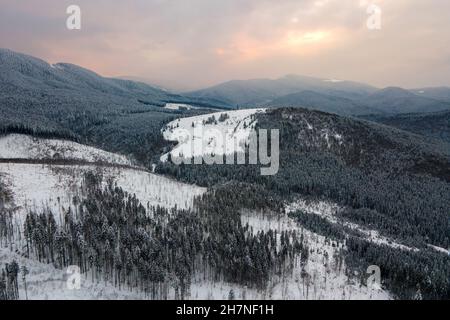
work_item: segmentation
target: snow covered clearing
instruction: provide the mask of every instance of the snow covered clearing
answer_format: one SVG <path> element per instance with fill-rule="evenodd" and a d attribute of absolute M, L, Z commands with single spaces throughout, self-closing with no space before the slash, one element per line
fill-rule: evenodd
<path fill-rule="evenodd" d="M 167 104 L 163 107 L 166 109 L 173 110 L 184 110 L 182 109 L 188 110 L 197 109 L 199 108 L 186 104 L 169 103 L 165 103 Z"/>
<path fill-rule="evenodd" d="M 173 121 L 166 125 L 162 130 L 164 138 L 168 141 L 178 142 L 178 145 L 169 153 L 174 157 L 183 157 L 188 158 L 200 156 L 207 154 L 221 155 L 244 151 L 244 145 L 248 142 L 251 131 L 256 126 L 255 114 L 265 112 L 265 109 L 243 109 L 245 110 L 226 111 L 185 118 L 181 118 Z M 168 158 L 168 154 L 161 156 L 161 161 L 165 162 Z M 223 137 L 219 140 L 217 137 Z"/>
<path fill-rule="evenodd" d="M 296 231 L 298 236 L 303 235 L 303 241 L 311 250 L 302 276 L 302 268 L 298 260 L 291 275 L 284 277 L 274 277 L 267 292 L 255 292 L 249 291 L 244 288 L 235 291 L 237 297 L 245 291 L 248 299 L 303 299 L 326 300 L 356 300 L 363 299 L 380 300 L 393 299 L 387 291 L 380 289 L 372 289 L 363 285 L 356 280 L 345 276 L 345 262 L 339 252 L 344 248 L 343 244 L 333 241 L 328 241 L 322 236 L 303 228 L 288 216 L 247 211 L 242 213 L 241 220 L 243 224 L 247 224 L 253 228 L 253 232 L 276 230 L 280 236 L 280 231 Z"/>
<path fill-rule="evenodd" d="M 411 247 L 398 243 L 387 237 L 383 236 L 376 230 L 368 229 L 358 224 L 349 222 L 338 218 L 336 214 L 343 208 L 334 203 L 325 201 L 312 201 L 303 199 L 299 199 L 285 206 L 287 213 L 298 211 L 302 211 L 307 213 L 319 215 L 334 224 L 340 223 L 344 226 L 360 232 L 366 236 L 367 240 L 376 244 L 386 245 L 396 249 L 419 251 L 419 249 Z"/>
<path fill-rule="evenodd" d="M 192 207 L 194 197 L 203 194 L 207 189 L 182 183 L 138 169 L 122 167 L 132 165 L 131 161 L 124 156 L 69 141 L 53 139 L 43 139 L 17 134 L 11 134 L 0 138 L 0 159 L 48 160 L 52 159 L 78 160 L 88 163 L 70 165 L 15 163 L 0 163 L 0 174 L 8 189 L 12 192 L 14 204 L 19 217 L 23 217 L 30 210 L 40 211 L 48 208 L 55 213 L 73 206 L 73 197 L 82 198 L 81 190 L 84 174 L 93 171 L 101 174 L 105 183 L 110 179 L 114 181 L 129 194 L 135 194 L 144 206 L 159 206 L 169 208 L 187 209 Z M 98 166 L 98 162 L 109 164 L 113 166 Z"/>
<path fill-rule="evenodd" d="M 124 168 L 104 167 L 99 166 L 29 164 L 0 163 L 0 174 L 7 187 L 12 193 L 14 203 L 22 220 L 28 210 L 41 210 L 47 208 L 51 209 L 53 213 L 58 213 L 63 209 L 67 209 L 72 206 L 74 196 L 83 197 L 80 192 L 84 174 L 90 171 L 97 172 L 103 175 L 104 183 L 110 179 L 117 182 L 117 185 L 130 194 L 135 194 L 144 206 L 161 206 L 167 208 L 187 209 L 192 207 L 194 197 L 203 194 L 207 189 L 182 183 L 144 171 Z"/>
<path fill-rule="evenodd" d="M 65 140 L 36 138 L 27 135 L 17 134 L 8 134 L 10 135 L 0 137 L 0 159 L 31 159 L 36 160 L 51 159 L 55 160 L 64 159 L 76 160 L 88 162 L 100 162 L 121 165 L 131 165 L 132 163 L 127 157 L 117 154 L 104 151 L 96 148 Z"/>

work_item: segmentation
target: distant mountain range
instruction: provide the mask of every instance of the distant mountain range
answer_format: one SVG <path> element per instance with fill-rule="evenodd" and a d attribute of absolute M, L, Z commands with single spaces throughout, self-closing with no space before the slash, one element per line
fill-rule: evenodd
<path fill-rule="evenodd" d="M 17 115 L 27 114 L 28 118 L 45 122 L 50 113 L 53 119 L 56 113 L 67 112 L 102 115 L 145 111 L 151 108 L 161 108 L 167 103 L 189 104 L 199 107 L 229 109 L 256 107 L 300 107 L 347 116 L 376 115 L 388 115 L 415 113 L 437 112 L 450 110 L 450 88 L 426 88 L 410 90 L 393 87 L 381 89 L 362 83 L 332 79 L 318 78 L 295 75 L 290 75 L 277 79 L 234 80 L 201 90 L 180 94 L 176 94 L 162 88 L 152 86 L 139 81 L 103 77 L 91 71 L 75 65 L 66 63 L 59 63 L 52 65 L 40 59 L 0 48 L 0 102 L 2 106 L 0 113 L 5 121 L 13 122 Z M 44 126 L 51 127 L 55 124 L 47 122 Z"/>
<path fill-rule="evenodd" d="M 450 101 L 450 88 L 448 87 L 430 87 L 426 88 L 414 89 L 410 91 L 420 96 L 434 99 L 444 101 Z"/>
<path fill-rule="evenodd" d="M 366 106 L 372 109 L 377 109 L 387 114 L 417 113 L 426 112 L 434 112 L 446 110 L 450 110 L 450 100 L 447 102 L 442 101 L 417 95 L 410 91 L 400 88 L 394 87 L 390 87 L 378 91 L 358 101 L 362 105 Z"/>
<path fill-rule="evenodd" d="M 302 91 L 277 98 L 266 104 L 271 107 L 301 107 L 332 113 L 344 115 L 356 115 L 378 113 L 382 113 L 381 111 L 358 104 L 357 102 L 351 99 L 333 95 L 319 93 L 315 91 Z"/>
<path fill-rule="evenodd" d="M 355 82 L 290 75 L 276 80 L 264 79 L 231 81 L 209 88 L 185 94 L 190 97 L 214 99 L 220 100 L 237 108 L 253 107 L 263 105 L 271 107 L 301 107 L 344 115 L 379 114 L 394 114 L 428 112 L 434 112 L 446 110 L 450 110 L 450 88 L 433 88 L 409 90 L 393 87 L 389 87 L 381 90 L 365 84 Z"/>
<path fill-rule="evenodd" d="M 349 98 L 361 98 L 376 91 L 377 89 L 368 85 L 347 81 L 333 80 L 294 75 L 286 76 L 275 80 L 267 79 L 241 80 L 234 80 L 205 89 L 188 93 L 185 94 L 192 97 L 212 98 L 219 99 L 237 107 L 246 107 L 269 103 L 275 99 L 283 96 L 304 91 L 314 91 L 321 94 L 331 94 L 338 97 Z"/>

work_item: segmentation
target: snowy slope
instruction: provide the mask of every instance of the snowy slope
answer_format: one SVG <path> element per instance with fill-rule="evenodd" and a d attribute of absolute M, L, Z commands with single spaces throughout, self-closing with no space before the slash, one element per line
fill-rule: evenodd
<path fill-rule="evenodd" d="M 206 189 L 181 183 L 137 168 L 120 167 L 132 164 L 126 157 L 76 143 L 62 140 L 33 138 L 25 135 L 11 134 L 0 139 L 0 159 L 16 159 L 37 160 L 54 159 L 57 153 L 59 159 L 84 161 L 84 164 L 64 165 L 59 165 L 47 163 L 38 164 L 22 163 L 0 163 L 0 175 L 11 193 L 18 213 L 17 217 L 22 219 L 29 209 L 40 211 L 46 207 L 56 213 L 73 205 L 73 196 L 82 197 L 80 193 L 84 174 L 90 171 L 94 171 L 103 175 L 103 181 L 113 180 L 128 193 L 135 194 L 144 206 L 161 206 L 167 208 L 177 207 L 184 210 L 191 207 L 195 196 L 201 195 Z M 109 163 L 109 166 L 104 166 L 98 163 Z"/>
<path fill-rule="evenodd" d="M 369 229 L 358 224 L 343 220 L 338 218 L 336 215 L 342 208 L 335 203 L 323 201 L 308 201 L 304 199 L 299 199 L 294 202 L 287 205 L 286 210 L 287 213 L 296 211 L 300 211 L 321 216 L 323 218 L 334 224 L 340 224 L 354 230 L 357 230 L 363 234 L 367 240 L 376 244 L 385 245 L 397 249 L 417 251 L 419 249 L 406 246 L 380 234 L 377 230 Z"/>
<path fill-rule="evenodd" d="M 345 273 L 345 261 L 338 261 L 339 251 L 344 248 L 344 244 L 333 241 L 326 241 L 325 237 L 319 235 L 301 227 L 292 219 L 285 215 L 273 215 L 263 214 L 259 212 L 243 212 L 241 218 L 242 223 L 247 224 L 253 228 L 253 232 L 275 230 L 280 234 L 281 231 L 291 231 L 295 230 L 299 235 L 302 234 L 306 243 L 310 250 L 310 254 L 305 269 L 307 276 L 301 277 L 301 272 L 300 261 L 295 265 L 292 274 L 285 279 L 274 279 L 271 288 L 265 296 L 260 295 L 252 296 L 250 298 L 291 299 L 337 300 L 356 300 L 363 299 L 380 300 L 392 299 L 389 293 L 382 289 L 371 289 L 363 285 L 356 280 L 348 277 Z"/>
<path fill-rule="evenodd" d="M 194 198 L 204 193 L 207 189 L 182 183 L 130 166 L 131 162 L 125 157 L 71 142 L 52 139 L 37 139 L 22 135 L 10 135 L 0 138 L 0 159 L 15 159 L 14 161 L 0 162 L 0 178 L 12 197 L 12 203 L 7 205 L 14 211 L 14 226 L 21 230 L 26 215 L 29 210 L 40 212 L 45 209 L 49 209 L 54 213 L 57 224 L 62 223 L 61 213 L 70 208 L 74 209 L 74 197 L 81 199 L 86 196 L 83 187 L 84 174 L 92 171 L 101 175 L 105 184 L 111 180 L 129 194 L 135 194 L 144 206 L 160 206 L 168 209 L 172 208 L 187 209 L 192 207 Z M 90 274 L 82 275 L 81 290 L 71 290 L 66 286 L 67 277 L 66 270 L 60 270 L 51 265 L 23 257 L 19 252 L 24 248 L 16 241 L 7 248 L 0 248 L 0 268 L 15 260 L 22 266 L 26 266 L 30 272 L 27 278 L 27 294 L 29 299 L 147 299 L 143 292 L 120 290 L 109 283 L 90 281 Z M 53 158 L 58 153 L 58 159 L 78 160 L 82 163 L 70 164 L 58 164 L 44 161 Z M 20 299 L 25 299 L 24 283 L 19 279 Z M 43 160 L 38 163 L 21 162 L 20 160 Z M 175 297 L 174 291 L 171 298 Z"/>
<path fill-rule="evenodd" d="M 162 132 L 165 139 L 179 143 L 170 153 L 173 157 L 184 157 L 188 158 L 211 154 L 220 155 L 243 151 L 243 145 L 248 141 L 251 130 L 255 127 L 256 121 L 254 117 L 255 114 L 265 112 L 265 109 L 246 109 L 232 111 L 220 112 L 185 118 L 181 118 L 173 121 L 166 125 Z M 232 145 L 237 142 L 238 147 L 231 151 L 226 147 Z M 168 154 L 161 156 L 161 161 L 167 161 Z M 225 120 L 220 121 L 221 117 Z"/>
<path fill-rule="evenodd" d="M 0 137 L 0 159 L 32 159 L 36 160 L 49 159 L 66 159 L 90 162 L 101 162 L 122 165 L 131 165 L 131 161 L 124 156 L 104 151 L 96 148 L 65 140 L 35 138 L 27 135 L 17 134 L 8 134 L 10 135 Z"/>
<path fill-rule="evenodd" d="M 236 299 L 262 300 L 269 299 L 279 300 L 284 299 L 338 299 L 357 300 L 361 299 L 382 300 L 391 299 L 388 293 L 382 290 L 371 290 L 347 279 L 343 276 L 336 276 L 327 274 L 327 282 L 323 278 L 323 270 L 327 271 L 325 266 L 318 270 L 314 270 L 315 267 L 320 266 L 324 251 L 320 251 L 320 253 L 314 254 L 310 264 L 307 268 L 311 276 L 308 290 L 299 277 L 298 271 L 294 271 L 294 276 L 276 284 L 266 290 L 258 290 L 220 281 L 214 282 L 204 281 L 202 276 L 193 277 L 187 300 L 207 300 L 228 299 L 229 292 L 233 289 Z M 66 270 L 57 269 L 53 265 L 26 258 L 5 248 L 0 248 L 0 264 L 10 263 L 14 260 L 21 266 L 26 266 L 29 271 L 27 278 L 27 296 L 25 293 L 25 286 L 23 280 L 19 278 L 19 296 L 23 301 L 26 297 L 30 300 L 138 300 L 149 298 L 143 293 L 135 290 L 131 291 L 114 287 L 111 283 L 102 281 L 92 281 L 90 273 L 82 274 L 80 281 L 80 289 L 70 289 L 67 284 L 69 275 Z M 170 289 L 168 299 L 175 299 L 175 291 Z"/>
<path fill-rule="evenodd" d="M 173 180 L 143 171 L 125 168 L 102 167 L 91 165 L 87 166 L 77 165 L 53 165 L 0 163 L 0 174 L 7 187 L 12 193 L 15 205 L 22 219 L 28 209 L 37 209 L 49 208 L 58 213 L 62 207 L 66 209 L 72 205 L 74 196 L 83 197 L 79 193 L 85 172 L 92 171 L 101 173 L 106 181 L 111 178 L 125 191 L 136 196 L 144 206 L 161 206 L 167 208 L 172 208 L 176 206 L 181 209 L 186 209 L 191 207 L 195 196 L 201 195 L 206 189 L 177 182 Z"/>

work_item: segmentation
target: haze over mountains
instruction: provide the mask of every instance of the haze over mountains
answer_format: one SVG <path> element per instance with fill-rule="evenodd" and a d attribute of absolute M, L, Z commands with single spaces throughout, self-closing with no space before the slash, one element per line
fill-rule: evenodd
<path fill-rule="evenodd" d="M 241 107 L 253 106 L 260 104 L 268 103 L 274 99 L 286 95 L 296 93 L 307 90 L 328 94 L 332 93 L 338 97 L 353 98 L 362 97 L 376 91 L 376 88 L 367 85 L 354 82 L 346 81 L 324 79 L 295 75 L 289 75 L 275 80 L 267 79 L 241 80 L 234 80 L 205 89 L 189 93 L 189 96 L 209 98 L 217 98 Z"/>
<path fill-rule="evenodd" d="M 448 87 L 429 87 L 425 88 L 420 88 L 411 90 L 411 93 L 412 92 L 420 96 L 426 97 L 439 100 L 446 101 L 450 101 L 450 88 Z"/>
<path fill-rule="evenodd" d="M 277 98 L 268 103 L 267 105 L 273 107 L 298 107 L 303 106 L 307 108 L 318 110 L 326 112 L 344 115 L 354 115 L 378 113 L 383 113 L 375 108 L 370 108 L 359 104 L 355 101 L 348 98 L 308 90 L 291 94 Z"/>
<path fill-rule="evenodd" d="M 368 85 L 355 82 L 290 75 L 276 80 L 263 79 L 240 81 L 231 81 L 209 88 L 189 93 L 188 96 L 222 100 L 236 107 L 252 107 L 263 105 L 274 107 L 304 107 L 344 115 L 375 114 L 398 114 L 416 112 L 436 112 L 450 109 L 450 88 L 434 88 L 410 90 L 393 87 L 386 88 L 381 90 Z"/>
<path fill-rule="evenodd" d="M 390 87 L 378 91 L 370 95 L 359 101 L 363 105 L 367 106 L 371 108 L 378 109 L 386 113 L 396 114 L 420 112 L 436 112 L 450 109 L 449 107 L 450 103 L 430 98 L 419 96 L 405 89 L 394 87 Z"/>

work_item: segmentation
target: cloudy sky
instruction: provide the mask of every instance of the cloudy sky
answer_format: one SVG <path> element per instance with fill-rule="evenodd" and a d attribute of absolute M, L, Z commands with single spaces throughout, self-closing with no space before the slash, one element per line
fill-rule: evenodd
<path fill-rule="evenodd" d="M 50 62 L 69 62 L 80 65 L 107 76 L 129 76 L 148 79 L 154 83 L 185 89 L 199 88 L 232 79 L 275 78 L 287 74 L 297 74 L 360 81 L 382 87 L 393 85 L 408 87 L 450 85 L 450 1 L 446 0 L 241 0 L 131 0 L 127 1 L 103 0 L 0 0 L 0 46 L 39 57 Z M 66 25 L 66 7 L 76 3 L 81 9 L 81 30 L 67 30 Z M 381 30 L 372 30 L 367 27 L 368 8 L 373 3 L 381 8 Z"/>

